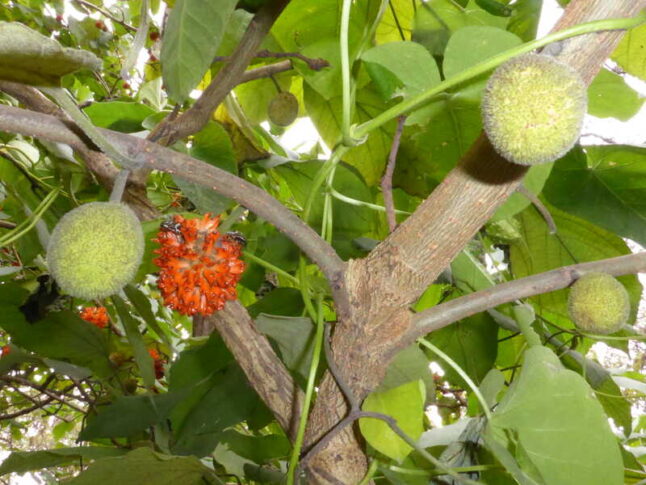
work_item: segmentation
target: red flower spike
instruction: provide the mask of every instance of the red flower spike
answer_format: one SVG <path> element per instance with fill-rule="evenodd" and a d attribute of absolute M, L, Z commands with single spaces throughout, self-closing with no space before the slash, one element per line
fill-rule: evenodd
<path fill-rule="evenodd" d="M 242 249 L 238 241 L 231 236 L 217 232 L 220 219 L 207 214 L 201 219 L 186 219 L 179 215 L 175 215 L 173 220 L 162 223 L 158 236 L 154 240 L 162 246 L 154 252 L 160 256 L 152 261 L 161 268 L 157 284 L 168 307 L 186 315 L 200 314 L 207 316 L 223 308 L 227 300 L 233 300 L 237 297 L 236 286 L 245 268 L 244 263 L 239 259 Z"/>
<path fill-rule="evenodd" d="M 87 307 L 81 310 L 80 317 L 84 320 L 92 324 L 101 329 L 107 327 L 109 320 L 106 308 L 102 306 L 96 307 Z"/>

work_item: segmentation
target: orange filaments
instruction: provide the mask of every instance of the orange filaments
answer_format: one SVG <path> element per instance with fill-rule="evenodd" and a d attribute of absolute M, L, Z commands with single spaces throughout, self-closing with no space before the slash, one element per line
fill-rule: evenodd
<path fill-rule="evenodd" d="M 106 308 L 102 306 L 96 307 L 87 307 L 82 309 L 80 313 L 80 317 L 87 322 L 91 323 L 99 328 L 104 328 L 108 325 L 109 321 L 108 313 Z"/>
<path fill-rule="evenodd" d="M 155 348 L 151 348 L 147 350 L 154 363 L 154 367 L 155 375 L 156 379 L 162 379 L 164 376 L 164 365 L 166 361 L 162 358 L 159 352 Z"/>
<path fill-rule="evenodd" d="M 219 218 L 207 214 L 201 219 L 186 219 L 179 215 L 175 215 L 172 221 L 164 222 L 155 240 L 162 246 L 154 252 L 160 256 L 152 261 L 161 268 L 157 284 L 168 307 L 186 315 L 209 315 L 223 308 L 226 301 L 236 299 L 237 293 L 235 288 L 245 268 L 244 263 L 239 259 L 242 248 L 236 240 L 229 236 L 218 232 Z"/>

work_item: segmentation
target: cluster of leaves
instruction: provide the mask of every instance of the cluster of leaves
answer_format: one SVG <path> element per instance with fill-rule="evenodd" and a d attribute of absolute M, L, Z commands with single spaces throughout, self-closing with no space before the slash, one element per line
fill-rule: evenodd
<path fill-rule="evenodd" d="M 279 483 L 284 477 L 292 443 L 251 387 L 217 332 L 206 338 L 191 337 L 194 322 L 162 307 L 156 285 L 152 239 L 168 213 L 220 213 L 245 235 L 247 270 L 238 287 L 239 298 L 300 386 L 306 386 L 314 343 L 314 327 L 305 304 L 324 299 L 326 320 L 335 320 L 329 288 L 315 266 L 306 264 L 295 245 L 275 228 L 213 191 L 168 173 L 154 172 L 147 178 L 146 195 L 163 216 L 143 223 L 146 239 L 144 262 L 124 296 L 98 302 L 107 308 L 111 324 L 102 329 L 79 318 L 78 308 L 98 304 L 61 295 L 47 273 L 43 232 L 51 231 L 62 216 L 78 204 L 107 199 L 108 193 L 78 160 L 58 146 L 0 132 L 0 180 L 2 184 L 2 241 L 23 225 L 35 227 L 2 248 L 0 274 L 0 345 L 8 344 L 0 359 L 0 439 L 24 445 L 31 425 L 25 416 L 45 415 L 61 421 L 51 429 L 57 448 L 15 451 L 0 466 L 0 476 L 52 467 L 70 483 L 220 483 L 231 475 L 248 482 Z M 559 333 L 566 349 L 531 348 L 527 350 L 523 336 L 503 328 L 488 312 L 476 315 L 429 335 L 428 341 L 441 349 L 461 371 L 446 365 L 443 377 L 428 372 L 435 353 L 416 344 L 399 353 L 381 385 L 364 403 L 362 409 L 392 415 L 406 433 L 450 468 L 488 483 L 633 483 L 646 478 L 640 451 L 646 418 L 632 419 L 630 403 L 617 383 L 642 399 L 646 382 L 639 367 L 618 377 L 583 356 L 596 340 L 577 333 L 567 314 L 566 290 L 531 298 L 531 308 L 508 305 L 503 310 L 517 321 L 531 322 L 544 338 Z M 324 187 L 310 190 L 325 154 L 322 145 L 300 154 L 281 145 L 282 128 L 267 125 L 267 107 L 279 90 L 292 92 L 328 147 L 336 146 L 342 134 L 342 86 L 339 42 L 340 4 L 337 0 L 292 0 L 261 46 L 270 51 L 325 59 L 330 67 L 316 72 L 300 59 L 293 59 L 293 69 L 239 85 L 202 130 L 173 148 L 253 182 L 300 215 L 312 199 L 308 223 L 327 237 L 342 259 L 362 257 L 388 234 L 379 187 L 395 129 L 395 119 L 371 133 L 363 143 L 349 149 Z M 524 182 L 528 190 L 541 195 L 559 230 L 555 236 L 537 210 L 520 194 L 513 195 L 451 265 L 451 277 L 430 287 L 415 305 L 415 311 L 503 282 L 567 265 L 629 254 L 624 237 L 646 246 L 646 150 L 628 145 L 579 146 L 560 160 L 531 168 Z M 70 2 L 86 14 L 80 21 L 66 15 L 63 0 L 15 0 L 0 11 L 0 20 L 24 23 L 66 46 L 90 50 L 103 60 L 102 72 L 67 75 L 63 81 L 95 125 L 130 134 L 153 129 L 178 103 L 189 106 L 192 89 L 204 89 L 224 64 L 216 60 L 234 52 L 258 5 L 238 5 L 238 1 L 200 2 L 185 0 L 148 2 L 153 13 L 174 6 L 163 30 L 152 22 L 142 49 L 149 51 L 140 79 L 125 82 L 121 75 L 141 22 L 141 0 L 117 1 L 106 18 L 98 2 Z M 391 0 L 382 13 L 379 1 L 353 1 L 348 35 L 356 92 L 351 123 L 361 123 L 496 54 L 534 38 L 542 0 L 497 1 L 493 0 Z M 480 99 L 487 76 L 479 76 L 450 90 L 407 116 L 397 160 L 393 194 L 400 222 L 441 182 L 481 132 Z M 383 422 L 365 418 L 358 423 L 381 477 L 394 484 L 458 483 L 395 435 Z M 613 71 L 603 68 L 589 88 L 589 114 L 627 120 L 640 109 L 644 101 Z M 643 54 L 645 27 L 629 33 L 613 56 L 620 68 L 645 80 Z M 634 275 L 619 278 L 630 294 L 633 319 L 643 289 Z M 626 329 L 603 342 L 624 351 L 634 333 Z M 482 404 L 468 386 L 473 382 L 495 413 L 485 426 Z M 506 265 L 492 272 L 482 263 L 502 251 Z M 435 405 L 444 427 L 432 427 L 426 409 Z M 80 475 L 64 466 L 91 463 Z M 250 67 L 262 67 L 275 61 L 258 57 Z M 43 211 L 42 202 L 56 189 L 57 195 Z M 615 437 L 606 423 L 609 416 L 619 430 Z M 17 105 L 17 100 L 2 95 L 2 104 Z M 66 446 L 75 438 L 88 446 Z"/>

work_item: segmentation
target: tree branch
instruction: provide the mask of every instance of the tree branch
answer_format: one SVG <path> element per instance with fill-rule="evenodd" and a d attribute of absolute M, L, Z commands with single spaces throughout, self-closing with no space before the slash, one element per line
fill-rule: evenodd
<path fill-rule="evenodd" d="M 0 81 L 0 90 L 8 94 L 16 99 L 29 109 L 37 112 L 52 115 L 65 120 L 69 120 L 68 116 L 54 103 L 33 87 L 5 81 Z M 98 181 L 110 192 L 119 170 L 104 153 L 93 149 L 83 143 L 73 147 L 83 160 L 90 171 L 96 176 Z M 153 219 L 159 216 L 159 212 L 147 198 L 145 184 L 129 183 L 124 196 L 124 201 L 132 207 L 140 219 L 145 220 Z"/>
<path fill-rule="evenodd" d="M 341 280 L 345 265 L 331 246 L 299 218 L 274 198 L 258 187 L 230 173 L 180 153 L 129 135 L 101 129 L 102 132 L 115 147 L 125 153 L 133 154 L 146 168 L 164 171 L 181 177 L 188 181 L 208 187 L 219 193 L 235 200 L 275 226 L 291 239 L 318 265 L 329 280 L 333 291 L 337 293 L 341 290 Z M 58 118 L 8 106 L 0 106 L 0 130 L 49 140 L 70 145 L 75 149 L 83 148 L 85 141 L 73 131 L 76 127 Z"/>
<path fill-rule="evenodd" d="M 190 109 L 171 122 L 162 121 L 149 135 L 148 139 L 159 142 L 167 146 L 184 137 L 200 131 L 210 119 L 212 113 L 238 83 L 243 76 L 245 70 L 256 54 L 260 45 L 273 24 L 290 0 L 270 0 L 255 14 L 240 42 L 231 56 L 231 61 L 224 65 L 200 97 Z"/>
<path fill-rule="evenodd" d="M 527 169 L 505 161 L 494 151 L 485 136 L 481 135 L 455 168 L 407 220 L 403 223 L 365 259 L 349 263 L 346 282 L 351 298 L 350 306 L 357 309 L 349 319 L 340 321 L 335 329 L 332 345 L 337 366 L 358 399 L 363 399 L 380 381 L 388 364 L 413 325 L 408 307 L 439 275 L 522 181 Z M 366 461 L 350 428 L 345 428 L 307 465 L 316 483 L 333 484 L 335 480 L 348 483 L 362 479 Z M 608 31 L 583 36 L 573 41 L 566 41 L 559 58 L 581 73 L 585 81 L 590 81 L 621 38 L 624 32 Z M 319 396 L 310 419 L 308 444 L 315 442 L 347 414 L 347 405 L 329 372 L 321 382 Z M 558 28 L 600 18 L 634 16 L 643 6 L 636 2 L 597 0 L 571 0 Z M 324 468 L 334 480 L 315 472 Z"/>
<path fill-rule="evenodd" d="M 231 301 L 226 304 L 223 310 L 217 312 L 207 318 L 207 323 L 215 328 L 219 332 L 227 346 L 245 373 L 251 385 L 268 407 L 273 412 L 281 426 L 292 440 L 296 435 L 303 396 L 302 392 L 282 362 L 275 354 L 267 338 L 257 330 L 253 321 L 243 306 L 237 301 Z"/>
<path fill-rule="evenodd" d="M 381 181 L 381 186 L 387 220 L 390 232 L 394 231 L 397 225 L 396 221 L 394 204 L 392 192 L 392 179 L 396 163 L 397 155 L 406 117 L 407 116 L 403 115 L 398 117 L 396 130 L 393 139 L 392 144 L 387 163 L 386 169 Z"/>
<path fill-rule="evenodd" d="M 642 272 L 646 272 L 646 251 L 644 252 L 596 261 L 571 265 L 501 284 L 446 302 L 414 315 L 413 324 L 401 343 L 402 347 L 429 333 L 438 330 L 459 320 L 502 304 L 568 287 L 584 274 L 591 272 L 602 272 L 617 276 Z"/>

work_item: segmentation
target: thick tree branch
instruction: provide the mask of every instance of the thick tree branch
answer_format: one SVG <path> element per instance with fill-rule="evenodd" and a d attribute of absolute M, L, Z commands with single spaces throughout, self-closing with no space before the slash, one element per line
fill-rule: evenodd
<path fill-rule="evenodd" d="M 363 399 L 380 381 L 389 362 L 411 328 L 412 322 L 408 307 L 437 277 L 522 181 L 526 168 L 506 162 L 493 149 L 485 136 L 481 135 L 457 166 L 407 220 L 402 224 L 365 259 L 350 262 L 345 281 L 352 298 L 350 305 L 357 309 L 350 319 L 340 321 L 333 337 L 333 354 L 339 370 L 359 400 Z M 346 427 L 307 465 L 313 483 L 330 484 L 337 482 L 352 483 L 360 480 L 364 473 L 366 460 L 351 429 Z M 574 48 L 571 41 L 564 42 L 559 58 L 577 70 L 588 83 L 617 44 L 624 32 L 611 31 L 587 35 L 577 39 Z M 311 415 L 307 444 L 314 443 L 347 414 L 347 405 L 333 378 L 327 373 L 320 386 L 319 398 Z M 619 0 L 572 0 L 558 28 L 600 18 L 635 16 L 644 3 Z M 333 477 L 320 475 L 317 470 L 325 470 Z"/>
<path fill-rule="evenodd" d="M 300 412 L 302 405 L 303 394 L 282 362 L 275 354 L 267 338 L 257 330 L 253 321 L 243 306 L 237 301 L 227 303 L 224 309 L 215 313 L 207 319 L 207 324 L 211 325 L 219 332 L 227 346 L 245 373 L 250 383 L 276 417 L 279 423 L 289 437 L 293 439 L 296 434 Z"/>
<path fill-rule="evenodd" d="M 646 272 L 646 252 L 567 266 L 494 286 L 441 304 L 413 316 L 413 324 L 403 340 L 403 347 L 416 339 L 459 320 L 502 304 L 568 287 L 584 274 L 591 272 L 602 272 L 617 276 L 641 272 Z"/>
<path fill-rule="evenodd" d="M 167 146 L 184 137 L 200 131 L 210 119 L 212 113 L 236 85 L 240 82 L 245 70 L 256 54 L 260 45 L 273 24 L 290 0 L 269 0 L 254 16 L 240 42 L 231 56 L 231 60 L 221 69 L 200 97 L 191 108 L 171 122 L 162 121 L 149 136 L 150 140 L 158 141 Z"/>

